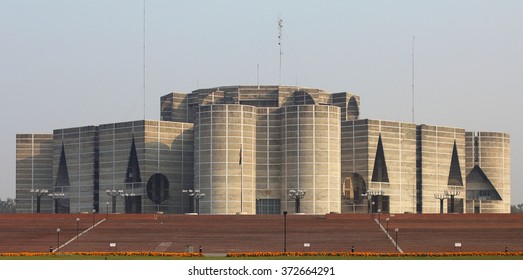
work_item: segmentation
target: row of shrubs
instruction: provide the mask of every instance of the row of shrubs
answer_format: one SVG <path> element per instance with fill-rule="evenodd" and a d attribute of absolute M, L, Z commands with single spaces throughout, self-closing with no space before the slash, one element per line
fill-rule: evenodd
<path fill-rule="evenodd" d="M 436 252 L 424 252 L 402 253 L 384 253 L 362 252 L 231 252 L 226 255 L 231 258 L 248 257 L 334 257 L 432 257 L 457 257 L 480 256 L 523 256 L 523 252 Z M 20 252 L 16 253 L 0 253 L 0 257 L 41 257 L 59 255 L 84 256 L 130 256 L 155 257 L 194 258 L 203 257 L 203 253 L 159 252 Z"/>
<path fill-rule="evenodd" d="M 238 252 L 234 253 L 227 253 L 227 257 L 281 257 L 285 256 L 298 257 L 302 256 L 305 257 L 367 257 L 455 257 L 478 256 L 523 256 L 523 252 L 440 252 L 424 252 L 402 253 L 385 253 L 363 252 Z"/>
<path fill-rule="evenodd" d="M 198 253 L 162 252 L 20 252 L 18 253 L 0 253 L 0 257 L 41 257 L 59 255 L 84 256 L 135 256 L 158 257 L 201 257 L 204 255 L 202 253 Z"/>

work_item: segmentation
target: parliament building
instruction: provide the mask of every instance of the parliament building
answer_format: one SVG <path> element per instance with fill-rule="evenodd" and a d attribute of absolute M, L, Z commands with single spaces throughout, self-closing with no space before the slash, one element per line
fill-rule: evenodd
<path fill-rule="evenodd" d="M 207 89 L 199 89 L 189 93 L 170 93 L 160 98 L 161 120 L 143 120 L 56 129 L 50 134 L 16 134 L 16 200 L 18 213 L 81 213 L 88 212 L 107 213 L 234 214 L 279 214 L 283 212 L 311 214 L 344 213 L 510 213 L 510 138 L 507 133 L 491 132 L 473 132 L 460 128 L 360 118 L 360 97 L 347 92 L 330 93 L 320 89 L 291 86 L 227 86 Z"/>

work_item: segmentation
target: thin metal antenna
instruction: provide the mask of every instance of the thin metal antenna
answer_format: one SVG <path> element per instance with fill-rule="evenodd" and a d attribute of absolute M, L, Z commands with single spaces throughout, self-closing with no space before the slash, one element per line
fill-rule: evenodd
<path fill-rule="evenodd" d="M 144 0 L 143 3 L 143 118 L 145 121 L 146 117 L 146 0 Z"/>
<path fill-rule="evenodd" d="M 412 123 L 416 122 L 415 121 L 415 97 L 414 92 L 415 94 L 414 88 L 415 90 L 414 83 L 414 65 L 415 67 L 414 60 L 415 56 L 414 55 L 414 46 L 415 36 L 413 36 L 412 39 Z"/>
<path fill-rule="evenodd" d="M 283 20 L 278 16 L 278 36 L 279 54 L 279 85 L 281 85 L 282 73 L 282 57 L 283 53 L 282 48 L 282 40 L 283 24 Z"/>

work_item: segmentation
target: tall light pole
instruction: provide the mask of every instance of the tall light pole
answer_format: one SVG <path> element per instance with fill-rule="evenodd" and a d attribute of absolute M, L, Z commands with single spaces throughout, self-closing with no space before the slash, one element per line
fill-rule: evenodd
<path fill-rule="evenodd" d="M 205 193 L 201 193 L 200 190 L 195 190 L 194 193 L 193 197 L 196 201 L 197 209 L 197 213 L 200 214 L 200 200 L 204 198 L 205 197 Z"/>
<path fill-rule="evenodd" d="M 397 228 L 395 228 L 395 235 L 396 243 L 395 241 L 396 245 L 396 251 L 398 251 L 398 233 L 399 229 Z"/>
<path fill-rule="evenodd" d="M 287 211 L 283 211 L 284 219 L 284 252 L 288 251 L 287 250 L 286 244 L 287 242 L 287 225 L 286 218 L 288 213 Z"/>
<path fill-rule="evenodd" d="M 449 196 L 445 194 L 440 193 L 436 193 L 435 195 L 434 193 L 434 198 L 439 200 L 440 204 L 440 214 L 443 214 L 444 213 L 443 208 L 443 202 L 444 200 L 449 198 Z"/>
<path fill-rule="evenodd" d="M 306 191 L 304 190 L 296 190 L 293 189 L 289 190 L 289 195 L 291 198 L 295 200 L 295 213 L 300 213 L 300 202 L 306 194 Z"/>
<path fill-rule="evenodd" d="M 117 190 L 113 189 L 111 190 L 107 189 L 106 192 L 106 194 L 112 198 L 112 212 L 113 214 L 116 213 L 116 197 L 123 195 L 123 190 Z"/>
<path fill-rule="evenodd" d="M 386 229 L 388 235 L 389 233 L 389 220 L 391 219 L 387 218 L 386 219 Z"/>
<path fill-rule="evenodd" d="M 381 226 L 381 209 L 378 209 L 378 217 L 379 223 Z"/>
<path fill-rule="evenodd" d="M 47 194 L 48 192 L 48 190 L 46 189 L 31 189 L 30 192 L 33 196 L 36 196 L 37 200 L 37 213 L 40 213 L 41 197 Z"/>
<path fill-rule="evenodd" d="M 371 211 L 374 215 L 374 207 L 379 207 L 381 210 L 381 200 L 382 199 L 378 198 L 384 195 L 384 191 L 380 190 L 375 190 L 369 189 L 368 192 L 368 196 L 370 197 L 371 203 Z M 379 197 L 375 200 L 377 201 L 374 201 L 374 197 Z M 378 202 L 378 205 L 376 205 L 376 202 Z M 377 206 L 374 206 L 375 205 Z"/>
<path fill-rule="evenodd" d="M 190 212 L 199 214 L 200 210 L 200 206 L 199 201 L 205 197 L 205 193 L 203 193 L 199 190 L 195 190 L 189 189 L 188 190 L 184 190 L 181 192 L 185 193 L 189 193 L 188 194 L 190 201 L 189 207 L 190 207 Z"/>
<path fill-rule="evenodd" d="M 126 192 L 121 195 L 124 199 L 125 205 L 125 213 L 135 213 L 136 211 L 134 205 L 134 198 L 136 195 L 137 194 L 133 192 L 129 193 Z"/>
<path fill-rule="evenodd" d="M 182 192 L 182 194 L 188 194 L 189 206 L 189 211 L 190 213 L 194 213 L 195 212 L 193 208 L 194 208 L 193 202 L 193 197 L 194 193 L 192 189 L 183 189 Z M 182 197 L 182 212 L 185 213 L 185 208 L 184 210 L 183 205 L 184 197 Z"/>
<path fill-rule="evenodd" d="M 93 218 L 93 225 L 92 225 L 94 229 L 95 221 L 95 217 L 96 209 L 94 209 L 92 210 Z"/>
<path fill-rule="evenodd" d="M 65 194 L 62 192 L 53 192 L 55 193 L 50 193 L 49 196 L 50 197 L 53 199 L 54 199 L 55 209 L 55 214 L 57 214 L 59 209 L 59 200 L 65 197 Z"/>
<path fill-rule="evenodd" d="M 77 238 L 78 240 L 79 234 L 79 226 L 80 218 L 76 218 L 76 226 Z"/>
<path fill-rule="evenodd" d="M 109 209 L 109 202 L 106 202 L 106 220 L 108 220 L 108 219 L 109 215 L 108 217 Z M 114 208 L 114 204 L 113 207 L 113 212 L 115 209 Z"/>
<path fill-rule="evenodd" d="M 449 196 L 450 198 L 450 212 L 453 213 L 455 212 L 455 196 L 456 196 L 460 195 L 460 191 L 456 189 L 445 190 L 445 195 Z"/>
<path fill-rule="evenodd" d="M 61 232 L 60 228 L 57 228 L 56 233 L 57 231 L 57 250 L 59 253 L 60 247 L 60 230 Z"/>

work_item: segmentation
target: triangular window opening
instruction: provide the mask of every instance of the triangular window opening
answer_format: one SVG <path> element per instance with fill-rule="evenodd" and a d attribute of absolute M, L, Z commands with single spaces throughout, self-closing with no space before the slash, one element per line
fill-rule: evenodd
<path fill-rule="evenodd" d="M 139 162 L 138 160 L 135 142 L 134 137 L 132 139 L 132 143 L 129 158 L 127 170 L 125 178 L 125 183 L 133 183 L 142 182 L 140 172 Z"/>
<path fill-rule="evenodd" d="M 454 143 L 451 161 L 449 174 L 448 181 L 448 185 L 451 186 L 463 186 L 463 182 L 459 160 L 456 141 L 454 141 Z"/>
<path fill-rule="evenodd" d="M 371 181 L 374 182 L 389 182 L 387 167 L 385 159 L 382 141 L 381 134 L 379 136 L 376 154 L 374 164 L 373 172 Z"/>
<path fill-rule="evenodd" d="M 466 177 L 467 183 L 467 199 L 470 200 L 503 200 L 489 179 L 480 167 L 476 165 Z"/>
<path fill-rule="evenodd" d="M 59 187 L 70 186 L 68 171 L 67 163 L 66 161 L 64 144 L 62 143 L 61 153 L 59 163 L 57 175 L 55 183 L 55 187 Z"/>
<path fill-rule="evenodd" d="M 125 185 L 126 194 L 130 194 L 132 196 L 125 196 L 125 213 L 142 213 L 142 202 L 141 195 L 136 195 L 137 190 L 135 188 L 141 186 L 142 179 L 141 178 L 139 163 L 136 148 L 134 136 L 133 135 L 127 169 L 125 176 Z"/>

